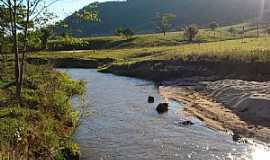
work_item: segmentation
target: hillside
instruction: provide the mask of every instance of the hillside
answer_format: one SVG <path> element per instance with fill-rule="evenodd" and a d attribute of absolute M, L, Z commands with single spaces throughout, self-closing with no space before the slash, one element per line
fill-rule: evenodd
<path fill-rule="evenodd" d="M 141 34 L 137 34 L 133 36 L 128 40 L 124 37 L 115 35 L 111 36 L 83 37 L 85 38 L 68 36 L 66 37 L 60 37 L 57 39 L 49 40 L 47 50 L 52 51 L 59 51 L 82 50 L 90 50 L 113 49 L 124 49 L 135 48 L 165 46 L 177 46 L 182 45 L 188 43 L 182 30 L 177 32 L 167 32 L 165 37 L 163 33 Z M 203 29 L 199 29 L 199 32 L 194 39 L 194 43 L 202 43 L 222 41 L 228 40 L 239 39 L 243 39 L 242 29 L 245 28 L 245 38 L 254 38 L 258 36 L 257 27 L 256 25 L 249 23 L 243 23 L 235 25 L 227 26 L 223 26 L 216 28 L 214 32 L 210 28 Z M 260 24 L 258 30 L 259 28 L 259 36 L 267 36 L 268 32 L 267 31 L 270 26 L 269 24 Z M 229 31 L 233 28 L 233 32 Z M 36 47 L 35 50 L 39 50 Z M 34 44 L 37 45 L 37 43 Z"/>
<path fill-rule="evenodd" d="M 176 30 L 188 24 L 194 23 L 203 26 L 207 26 L 212 21 L 216 21 L 222 25 L 227 25 L 239 23 L 249 20 L 257 16 L 260 11 L 260 5 L 257 1 L 251 0 L 182 0 L 130 0 L 122 2 L 113 2 L 97 3 L 94 9 L 90 3 L 78 12 L 94 10 L 98 12 L 101 20 L 99 23 L 92 23 L 80 20 L 73 14 L 63 21 L 69 25 L 69 31 L 74 35 L 81 36 L 100 35 L 113 34 L 116 28 L 121 27 L 130 27 L 137 33 L 145 33 L 156 32 L 156 29 L 154 21 L 157 13 L 172 13 L 176 15 L 176 20 L 174 21 L 172 30 Z"/>

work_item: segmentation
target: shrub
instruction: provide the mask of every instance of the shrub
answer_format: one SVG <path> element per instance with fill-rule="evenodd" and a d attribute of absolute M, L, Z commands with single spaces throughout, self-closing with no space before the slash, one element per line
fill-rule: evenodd
<path fill-rule="evenodd" d="M 229 31 L 232 35 L 233 34 L 237 31 L 236 30 L 234 27 L 230 27 L 228 30 L 228 33 Z"/>
<path fill-rule="evenodd" d="M 119 28 L 117 29 L 116 30 L 116 35 L 125 37 L 128 41 L 134 34 L 134 32 L 129 28 L 124 29 L 120 28 Z"/>
<path fill-rule="evenodd" d="M 209 26 L 212 31 L 216 30 L 216 28 L 220 25 L 216 22 L 214 21 L 210 23 Z"/>

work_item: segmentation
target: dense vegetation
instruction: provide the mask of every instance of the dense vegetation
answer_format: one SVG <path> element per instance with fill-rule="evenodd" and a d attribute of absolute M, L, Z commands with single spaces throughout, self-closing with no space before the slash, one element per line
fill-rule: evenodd
<path fill-rule="evenodd" d="M 245 22 L 246 21 L 255 18 L 260 13 L 260 3 L 253 0 L 176 0 L 167 1 L 161 0 L 129 0 L 122 2 L 110 2 L 90 4 L 79 11 L 79 12 L 92 11 L 99 13 L 100 19 L 97 23 L 91 23 L 78 19 L 75 13 L 64 20 L 65 23 L 69 26 L 68 30 L 72 35 L 83 36 L 111 34 L 114 34 L 115 29 L 120 27 L 133 29 L 137 33 L 155 32 L 159 31 L 156 25 L 156 17 L 158 13 L 164 14 L 171 13 L 176 16 L 172 24 L 172 30 L 178 30 L 186 26 L 186 25 L 195 24 L 206 27 L 210 22 L 215 21 L 222 25 L 228 25 Z M 270 4 L 266 4 L 266 11 L 269 5 Z M 264 17 L 268 17 L 266 13 Z M 64 29 L 60 30 L 64 32 Z"/>
<path fill-rule="evenodd" d="M 76 127 L 80 114 L 79 112 L 72 109 L 70 97 L 75 94 L 82 94 L 84 90 L 84 86 L 82 82 L 77 82 L 72 80 L 66 75 L 62 73 L 54 71 L 50 66 L 41 66 L 27 65 L 23 90 L 20 104 L 18 104 L 15 98 L 15 88 L 13 80 L 11 61 L 5 63 L 5 69 L 1 68 L 0 79 L 0 159 L 41 159 L 61 159 L 75 157 L 79 155 L 79 148 L 70 137 Z"/>
<path fill-rule="evenodd" d="M 49 6 L 45 5 L 45 1 L 41 0 L 1 0 L 0 3 L 0 134 L 0 159 L 16 160 L 19 159 L 41 159 L 48 160 L 55 159 L 59 160 L 72 159 L 79 159 L 79 146 L 73 141 L 71 136 L 78 124 L 77 123 L 81 115 L 79 111 L 74 111 L 71 104 L 71 97 L 76 94 L 83 94 L 84 88 L 83 82 L 77 82 L 70 79 L 67 75 L 55 71 L 51 65 L 38 65 L 40 66 L 29 65 L 26 61 L 28 54 L 33 50 L 47 49 L 48 41 L 52 34 L 48 22 L 52 16 L 47 10 Z"/>

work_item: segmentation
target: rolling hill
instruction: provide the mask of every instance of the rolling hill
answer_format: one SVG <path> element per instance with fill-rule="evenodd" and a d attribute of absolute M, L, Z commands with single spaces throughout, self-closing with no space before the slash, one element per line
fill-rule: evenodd
<path fill-rule="evenodd" d="M 222 25 L 228 25 L 245 22 L 258 16 L 262 7 L 259 1 L 251 0 L 129 0 L 127 1 L 116 1 L 100 3 L 96 3 L 96 7 L 94 9 L 92 3 L 78 11 L 81 12 L 94 10 L 98 12 L 101 20 L 99 23 L 92 23 L 78 19 L 74 14 L 64 19 L 64 22 L 69 25 L 69 30 L 72 35 L 80 36 L 101 35 L 106 35 L 113 34 L 116 28 L 121 27 L 128 27 L 133 29 L 137 33 L 149 33 L 157 31 L 154 20 L 157 13 L 172 13 L 176 15 L 176 18 L 173 24 L 172 30 L 177 30 L 189 24 L 197 24 L 201 26 L 207 26 L 212 21 L 216 21 Z M 265 13 L 269 7 L 263 7 Z M 58 33 L 64 30 L 62 29 L 58 29 Z"/>

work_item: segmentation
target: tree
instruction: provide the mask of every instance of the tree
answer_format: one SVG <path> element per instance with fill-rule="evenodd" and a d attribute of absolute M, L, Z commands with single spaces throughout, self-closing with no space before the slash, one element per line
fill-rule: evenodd
<path fill-rule="evenodd" d="M 228 29 L 228 33 L 229 32 L 233 35 L 236 31 L 237 30 L 233 27 L 231 27 Z"/>
<path fill-rule="evenodd" d="M 6 28 L 8 27 L 8 10 L 2 5 L 0 5 L 0 54 L 2 58 L 2 62 L 3 62 L 5 58 L 4 59 L 3 46 L 6 45 L 5 42 L 6 38 L 5 37 Z"/>
<path fill-rule="evenodd" d="M 14 55 L 14 73 L 16 88 L 16 98 L 20 103 L 21 92 L 22 90 L 25 60 L 26 54 L 28 51 L 28 45 L 29 31 L 30 29 L 34 30 L 38 28 L 38 26 L 42 25 L 44 27 L 49 20 L 50 20 L 49 15 L 46 11 L 49 7 L 59 0 L 0 0 L 1 10 L 7 11 L 7 15 L 3 16 L 7 21 L 8 25 L 4 29 L 8 31 L 7 33 L 11 37 L 12 41 L 12 51 Z M 91 14 L 87 12 L 83 12 L 82 15 L 83 18 L 88 21 L 93 18 L 96 18 L 96 16 L 91 16 Z M 21 39 L 17 38 L 19 33 L 23 35 Z"/>
<path fill-rule="evenodd" d="M 126 28 L 128 29 L 123 30 L 123 34 L 126 39 L 129 40 L 134 34 L 134 33 L 130 28 Z"/>
<path fill-rule="evenodd" d="M 214 32 L 214 38 L 216 36 L 216 32 L 215 31 L 217 27 L 218 29 L 219 24 L 216 22 L 214 21 L 209 24 L 210 29 Z"/>
<path fill-rule="evenodd" d="M 218 28 L 219 24 L 216 22 L 214 21 L 210 23 L 209 26 L 212 31 L 213 31 L 217 30 L 215 29 Z"/>
<path fill-rule="evenodd" d="M 2 55 L 2 51 L 4 40 L 4 34 L 0 32 L 0 55 Z"/>
<path fill-rule="evenodd" d="M 172 24 L 172 21 L 177 17 L 174 14 L 168 13 L 163 14 L 157 13 L 156 20 L 156 25 L 158 30 L 164 34 L 165 37 L 167 31 L 171 28 Z"/>
<path fill-rule="evenodd" d="M 1 55 L 0 60 L 0 64 L 1 64 L 0 68 L 0 72 L 3 72 L 4 66 L 4 61 L 5 59 L 3 51 L 4 39 L 4 34 L 2 29 L 0 27 L 0 57 Z M 0 81 L 2 78 L 1 77 L 1 73 L 0 76 Z"/>
<path fill-rule="evenodd" d="M 195 25 L 192 25 L 185 27 L 184 32 L 184 36 L 189 40 L 187 41 L 192 42 L 196 35 L 198 34 L 199 30 L 197 26 Z"/>
<path fill-rule="evenodd" d="M 7 13 L 8 10 L 2 5 L 0 5 L 0 37 L 1 35 L 0 44 L 3 40 L 3 37 L 5 32 L 5 28 L 8 27 L 8 17 L 7 19 L 8 15 L 8 11 Z"/>
<path fill-rule="evenodd" d="M 118 36 L 124 36 L 122 35 L 124 31 L 124 29 L 120 27 L 121 28 L 117 28 L 115 31 L 115 34 Z"/>
<path fill-rule="evenodd" d="M 48 45 L 48 40 L 52 35 L 52 30 L 48 27 L 40 29 L 40 39 L 42 44 L 42 48 L 47 49 L 48 47 L 47 43 Z"/>
<path fill-rule="evenodd" d="M 124 29 L 120 28 L 117 28 L 115 32 L 116 32 L 116 35 L 121 36 L 122 36 L 128 40 L 134 35 L 134 32 L 129 28 Z"/>
<path fill-rule="evenodd" d="M 20 29 L 23 33 L 27 32 L 28 28 L 30 9 L 30 2 L 27 1 L 26 4 L 25 2 L 14 0 L 2 0 L 0 1 L 2 8 L 2 10 L 6 10 L 8 14 L 9 15 L 5 15 L 5 18 L 7 18 L 8 27 L 7 25 L 4 29 L 5 30 L 9 30 L 11 34 L 13 45 L 12 50 L 14 54 L 15 60 L 14 66 L 15 70 L 14 74 L 16 85 L 16 98 L 18 99 L 20 98 L 21 90 L 21 83 L 20 76 L 22 71 L 20 69 L 22 65 L 20 62 L 19 52 L 18 37 L 18 30 Z M 24 17 L 27 16 L 26 22 L 24 18 Z M 28 7 L 25 7 L 25 3 L 27 6 Z M 24 21 L 25 23 L 22 22 Z"/>
<path fill-rule="evenodd" d="M 19 102 L 21 96 L 21 92 L 23 83 L 24 67 L 25 55 L 28 50 L 28 34 L 30 29 L 34 27 L 34 23 L 47 20 L 44 17 L 46 8 L 56 2 L 55 0 L 48 3 L 50 5 L 42 5 L 48 1 L 42 0 L 0 0 L 0 5 L 9 13 L 4 17 L 7 18 L 8 26 L 4 30 L 8 30 L 12 39 L 12 53 L 13 51 L 15 61 L 14 66 L 14 74 L 16 86 L 16 98 Z M 23 36 L 19 39 L 18 34 L 20 34 Z"/>
<path fill-rule="evenodd" d="M 269 35 L 270 33 L 270 28 L 268 28 L 264 31 Z"/>
<path fill-rule="evenodd" d="M 242 36 L 242 42 L 245 38 L 245 32 L 246 34 L 245 26 L 243 26 L 242 29 L 243 30 L 239 32 Z"/>

